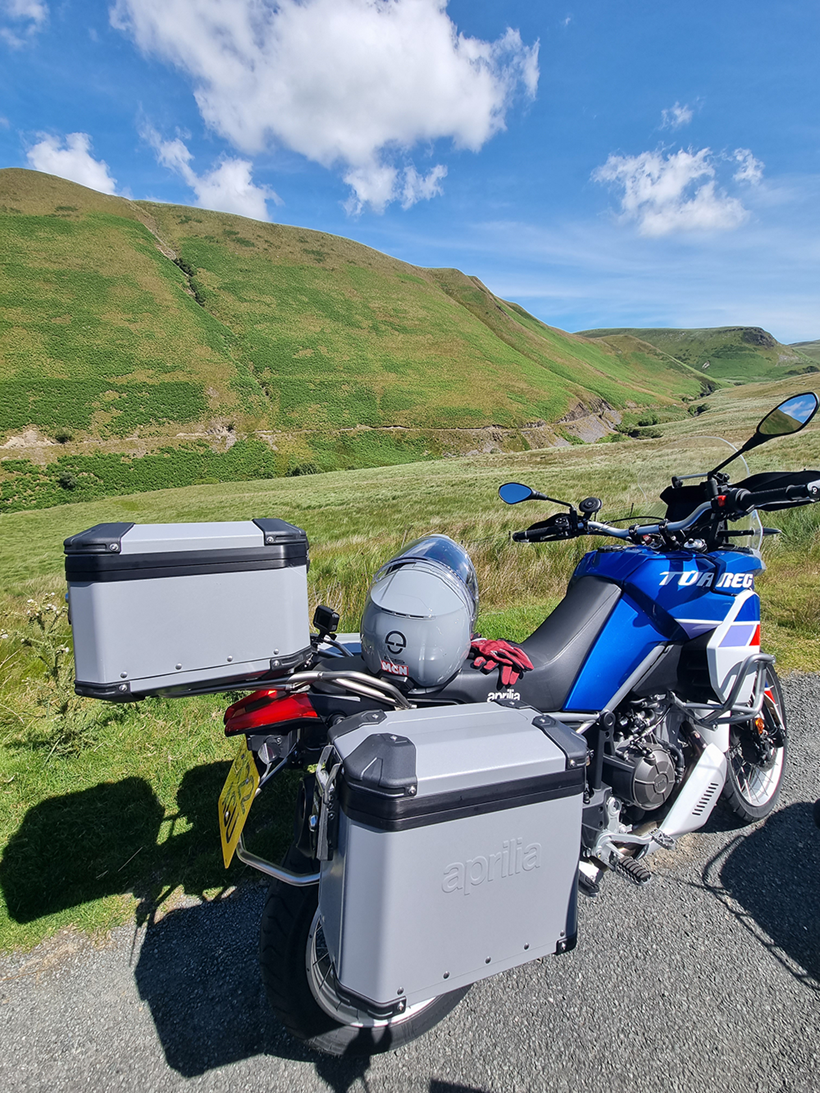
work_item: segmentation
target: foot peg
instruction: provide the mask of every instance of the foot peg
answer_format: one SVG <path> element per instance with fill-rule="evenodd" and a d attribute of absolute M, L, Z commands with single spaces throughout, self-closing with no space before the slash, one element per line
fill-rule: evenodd
<path fill-rule="evenodd" d="M 617 862 L 615 867 L 617 872 L 631 883 L 640 886 L 644 886 L 650 882 L 651 878 L 651 874 L 648 868 L 644 865 L 642 861 L 631 858 L 623 858 Z"/>

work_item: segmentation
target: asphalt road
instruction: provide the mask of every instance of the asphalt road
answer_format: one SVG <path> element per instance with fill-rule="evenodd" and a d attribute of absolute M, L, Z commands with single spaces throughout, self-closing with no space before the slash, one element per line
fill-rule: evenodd
<path fill-rule="evenodd" d="M 739 829 L 723 814 L 670 851 L 654 856 L 652 885 L 638 890 L 616 877 L 608 877 L 599 898 L 582 902 L 578 948 L 569 954 L 536 962 L 477 985 L 446 1020 L 420 1041 L 372 1061 L 334 1060 L 311 1055 L 279 1029 L 267 1012 L 256 961 L 256 932 L 264 889 L 251 887 L 219 903 L 179 908 L 150 928 L 117 930 L 102 947 L 65 934 L 31 953 L 0 960 L 0 1087 L 13 1091 L 215 1090 L 451 1093 L 499 1093 L 518 1090 L 659 1092 L 816 1093 L 820 1088 L 820 832 L 812 822 L 811 803 L 820 793 L 820 676 L 792 678 L 785 686 L 791 733 L 791 757 L 780 809 L 761 826 Z"/>

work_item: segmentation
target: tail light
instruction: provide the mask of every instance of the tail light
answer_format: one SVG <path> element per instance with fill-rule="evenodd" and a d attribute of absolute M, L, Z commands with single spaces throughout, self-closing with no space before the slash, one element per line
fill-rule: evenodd
<path fill-rule="evenodd" d="M 256 732 L 269 728 L 276 728 L 287 722 L 319 718 L 307 694 L 288 694 L 275 689 L 254 692 L 228 707 L 224 713 L 225 735 L 229 736 L 234 734 Z"/>

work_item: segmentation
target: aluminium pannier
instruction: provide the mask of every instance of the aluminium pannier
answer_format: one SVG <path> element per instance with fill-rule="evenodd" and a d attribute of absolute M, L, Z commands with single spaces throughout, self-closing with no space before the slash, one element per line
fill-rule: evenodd
<path fill-rule="evenodd" d="M 336 817 L 327 859 L 322 864 L 319 894 L 320 922 L 340 994 L 372 1012 L 392 1013 L 544 955 L 567 951 L 575 945 L 577 885 L 586 746 L 583 736 L 531 708 L 492 703 L 361 714 L 342 721 L 331 730 L 332 753 L 323 762 L 337 771 L 330 784 L 330 813 Z"/>
<path fill-rule="evenodd" d="M 241 522 L 140 525 L 129 523 L 99 524 L 65 540 L 65 562 L 70 618 L 73 632 L 77 694 L 124 702 L 162 692 L 177 696 L 250 686 L 298 667 L 310 651 L 307 587 L 308 547 L 306 532 L 280 519 L 262 519 Z"/>

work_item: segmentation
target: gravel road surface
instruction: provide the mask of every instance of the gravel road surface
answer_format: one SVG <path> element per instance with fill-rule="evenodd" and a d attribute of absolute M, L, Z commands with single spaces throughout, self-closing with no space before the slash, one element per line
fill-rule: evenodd
<path fill-rule="evenodd" d="M 0 960 L 0 1087 L 10 1091 L 214 1090 L 451 1093 L 504 1093 L 517 1090 L 584 1091 L 767 1093 L 816 1093 L 820 1088 L 820 831 L 813 824 L 811 803 L 820 793 L 820 676 L 793 677 L 784 685 L 791 729 L 791 757 L 780 809 L 763 824 L 740 829 L 722 812 L 703 830 L 653 858 L 653 883 L 641 891 L 611 875 L 596 900 L 582 900 L 578 949 L 569 954 L 538 961 L 477 985 L 444 1022 L 415 1044 L 369 1061 L 333 1060 L 311 1055 L 278 1028 L 266 1009 L 256 961 L 256 933 L 265 890 L 254 885 L 217 904 L 182 907 L 149 928 L 117 930 L 100 948 L 74 935 L 60 937 L 30 953 Z"/>

